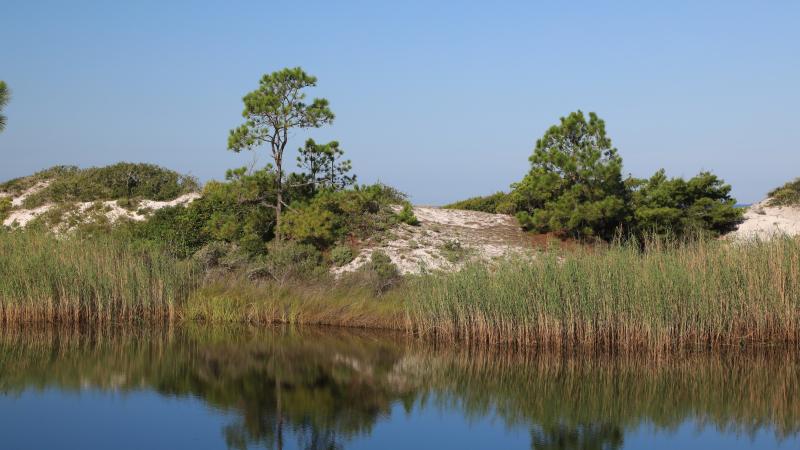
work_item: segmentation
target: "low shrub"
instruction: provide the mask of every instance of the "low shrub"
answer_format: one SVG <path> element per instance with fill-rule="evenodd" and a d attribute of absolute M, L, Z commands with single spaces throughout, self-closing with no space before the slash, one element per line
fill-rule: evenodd
<path fill-rule="evenodd" d="M 372 276 L 372 284 L 376 293 L 381 294 L 385 292 L 393 286 L 397 284 L 400 279 L 400 272 L 398 268 L 392 261 L 390 257 L 383 251 L 377 250 L 371 254 L 370 263 L 365 266 L 365 270 Z"/>
<path fill-rule="evenodd" d="M 412 206 L 408 203 L 405 203 L 401 211 L 397 215 L 398 221 L 405 224 L 413 226 L 418 226 L 420 223 L 418 219 L 414 214 Z"/>
<path fill-rule="evenodd" d="M 41 190 L 27 197 L 24 203 L 26 207 L 33 207 L 48 203 L 73 202 L 143 198 L 162 201 L 173 199 L 183 194 L 199 190 L 198 182 L 193 178 L 152 164 L 121 162 L 110 166 L 81 169 L 71 166 L 58 166 L 24 178 L 7 182 L 8 188 L 3 189 L 17 192 L 22 189 L 31 187 L 41 180 L 50 183 Z"/>
<path fill-rule="evenodd" d="M 773 190 L 768 193 L 769 198 L 768 205 L 771 206 L 788 206 L 800 204 L 800 177 Z"/>
<path fill-rule="evenodd" d="M 312 245 L 288 241 L 273 241 L 268 244 L 266 255 L 260 257 L 257 264 L 250 270 L 254 274 L 259 273 L 270 277 L 281 285 L 290 280 L 300 280 L 318 277 L 327 271 L 322 265 L 322 254 Z"/>
<path fill-rule="evenodd" d="M 452 203 L 444 206 L 445 209 L 456 209 L 469 210 L 489 213 L 508 214 L 514 214 L 516 211 L 516 206 L 513 200 L 512 195 L 504 192 L 497 192 L 487 196 L 479 196 Z"/>
<path fill-rule="evenodd" d="M 281 231 L 283 235 L 293 240 L 313 245 L 322 251 L 335 242 L 348 238 L 365 239 L 390 228 L 398 222 L 397 216 L 392 210 L 390 206 L 405 202 L 405 197 L 392 188 L 379 184 L 365 186 L 356 186 L 352 189 L 335 191 L 322 191 L 305 203 L 297 202 L 282 216 Z"/>
<path fill-rule="evenodd" d="M 467 254 L 467 250 L 459 241 L 455 240 L 446 240 L 442 245 L 440 249 L 443 256 L 450 262 L 454 264 L 460 262 L 465 258 Z"/>
<path fill-rule="evenodd" d="M 247 255 L 243 252 L 234 244 L 217 241 L 208 243 L 204 246 L 193 255 L 193 259 L 199 263 L 207 271 L 219 268 L 230 270 L 245 267 L 248 261 Z"/>
<path fill-rule="evenodd" d="M 345 265 L 349 263 L 354 259 L 354 255 L 353 251 L 349 246 L 343 245 L 338 245 L 331 250 L 330 256 L 331 260 L 335 265 L 340 267 Z"/>
<path fill-rule="evenodd" d="M 2 222 L 8 217 L 12 208 L 12 203 L 10 198 L 4 197 L 0 197 L 0 226 L 2 226 Z"/>

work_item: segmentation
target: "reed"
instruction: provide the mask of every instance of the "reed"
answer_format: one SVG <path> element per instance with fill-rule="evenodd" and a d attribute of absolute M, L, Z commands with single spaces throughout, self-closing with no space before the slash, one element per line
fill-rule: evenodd
<path fill-rule="evenodd" d="M 178 261 L 157 247 L 140 245 L 109 236 L 99 236 L 90 238 L 62 237 L 30 231 L 0 233 L 0 322 L 96 322 L 168 321 L 175 317 L 180 306 L 201 281 L 201 273 L 192 263 Z"/>
<path fill-rule="evenodd" d="M 417 278 L 407 293 L 410 326 L 415 333 L 445 341 L 465 341 L 478 344 L 504 344 L 563 348 L 582 347 L 605 351 L 635 351 L 639 349 L 712 348 L 750 344 L 798 344 L 800 305 L 800 243 L 795 239 L 783 238 L 764 242 L 733 243 L 722 241 L 702 241 L 673 243 L 655 240 L 647 244 L 645 252 L 634 244 L 616 244 L 603 249 L 579 249 L 567 255 L 550 252 L 530 259 L 505 261 L 494 266 L 472 265 L 457 273 Z"/>
<path fill-rule="evenodd" d="M 317 325 L 359 328 L 406 330 L 408 325 L 404 303 L 397 298 L 378 298 L 370 287 L 358 282 L 341 282 L 328 278 L 305 282 L 293 281 L 283 284 L 270 281 L 252 281 L 236 273 L 207 278 L 201 287 L 188 300 L 182 314 L 183 320 L 222 323 Z"/>
<path fill-rule="evenodd" d="M 469 265 L 458 273 L 409 277 L 388 293 L 378 297 L 368 283 L 321 278 L 315 281 L 253 282 L 240 273 L 204 274 L 193 262 L 177 260 L 162 248 L 134 243 L 111 236 L 89 238 L 55 236 L 33 232 L 0 233 L 0 322 L 159 322 L 196 321 L 222 323 L 283 323 L 395 329 L 436 341 L 478 345 L 575 349 L 604 352 L 674 351 L 678 349 L 714 349 L 747 346 L 797 346 L 800 340 L 800 241 L 788 238 L 740 243 L 700 240 L 680 243 L 654 240 L 645 245 L 623 244 L 540 253 L 530 258 Z"/>

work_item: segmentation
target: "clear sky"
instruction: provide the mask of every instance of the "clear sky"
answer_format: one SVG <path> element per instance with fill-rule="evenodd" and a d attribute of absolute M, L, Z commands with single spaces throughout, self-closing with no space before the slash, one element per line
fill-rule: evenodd
<path fill-rule="evenodd" d="M 101 165 L 123 160 L 157 163 L 205 179 L 223 178 L 225 169 L 250 164 L 254 155 L 226 152 L 227 131 L 241 123 L 242 95 L 256 87 L 261 74 L 289 66 L 301 66 L 320 80 L 311 94 L 328 98 L 337 117 L 332 127 L 296 133 L 289 147 L 298 148 L 306 137 L 340 141 L 362 182 L 383 181 L 409 193 L 415 203 L 438 204 L 503 189 L 524 175 L 535 140 L 560 117 L 576 109 L 599 113 L 625 162 L 625 172 L 646 177 L 662 166 L 671 175 L 691 176 L 703 169 L 712 170 L 732 184 L 740 202 L 758 201 L 770 188 L 800 175 L 800 84 L 800 1 L 445 2 L 243 1 L 69 1 L 3 0 L 0 9 L 0 76 L 13 90 L 7 130 L 0 135 L 0 180 L 22 175 L 56 164 Z M 260 152 L 257 164 L 267 163 L 266 153 Z"/>

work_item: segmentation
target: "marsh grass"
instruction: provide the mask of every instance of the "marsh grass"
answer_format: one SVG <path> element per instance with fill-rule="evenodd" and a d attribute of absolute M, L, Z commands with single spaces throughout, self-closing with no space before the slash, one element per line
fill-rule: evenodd
<path fill-rule="evenodd" d="M 278 324 L 317 325 L 404 330 L 408 327 L 404 302 L 376 297 L 372 280 L 363 280 L 357 277 L 338 282 L 325 278 L 303 283 L 293 282 L 281 284 L 269 281 L 252 281 L 241 275 L 228 274 L 206 279 L 202 287 L 189 298 L 183 312 L 183 319 L 191 321 L 201 321 L 214 323 L 239 322 L 258 324 Z"/>
<path fill-rule="evenodd" d="M 109 236 L 95 236 L 90 238 L 64 237 L 33 231 L 0 232 L 0 322 L 97 322 L 167 321 L 175 317 L 179 306 L 200 283 L 200 271 L 193 263 L 178 261 L 159 248 L 134 244 Z"/>
<path fill-rule="evenodd" d="M 438 273 L 406 278 L 387 292 L 376 295 L 374 276 L 364 273 L 338 280 L 325 276 L 312 280 L 250 280 L 246 272 L 204 273 L 198 262 L 177 260 L 162 248 L 129 242 L 112 236 L 58 237 L 33 231 L 0 233 L 0 320 L 6 322 L 131 322 L 282 323 L 394 329 L 439 342 L 483 346 L 533 347 L 604 352 L 674 351 L 680 349 L 719 349 L 749 346 L 797 346 L 800 340 L 800 241 L 789 238 L 743 243 L 701 240 L 678 243 L 655 239 L 645 245 L 619 244 L 543 252 L 531 258 L 501 261 L 491 265 L 471 264 L 455 274 Z"/>
<path fill-rule="evenodd" d="M 800 242 L 785 237 L 767 242 L 736 243 L 704 240 L 676 243 L 654 240 L 647 243 L 645 252 L 635 244 L 617 244 L 601 249 L 579 249 L 568 254 L 548 252 L 531 259 L 500 262 L 496 266 L 472 265 L 456 273 L 417 278 L 407 292 L 410 327 L 420 335 L 446 341 L 464 341 L 480 344 L 504 344 L 564 348 L 583 347 L 599 350 L 635 351 L 641 349 L 712 348 L 750 344 L 786 345 L 798 343 L 800 311 Z"/>

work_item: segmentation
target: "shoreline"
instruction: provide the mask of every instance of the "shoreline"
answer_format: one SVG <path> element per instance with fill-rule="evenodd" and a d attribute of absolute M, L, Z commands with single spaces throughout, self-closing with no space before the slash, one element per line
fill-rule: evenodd
<path fill-rule="evenodd" d="M 252 281 L 244 273 L 222 272 L 212 276 L 193 262 L 176 259 L 156 248 L 138 248 L 130 243 L 104 239 L 78 240 L 28 233 L 0 235 L 0 249 L 6 257 L 0 267 L 0 321 L 6 325 L 26 323 L 57 323 L 61 326 L 100 326 L 106 324 L 174 324 L 187 323 L 325 326 L 397 331 L 447 345 L 545 348 L 617 353 L 668 352 L 689 349 L 711 350 L 775 346 L 798 348 L 800 335 L 800 240 L 786 238 L 769 241 L 733 244 L 724 240 L 655 246 L 649 251 L 622 245 L 583 250 L 541 252 L 533 259 L 506 259 L 491 265 L 481 263 L 467 264 L 458 272 L 408 276 L 386 292 L 378 293 L 360 278 L 289 280 L 282 284 L 267 280 Z"/>

